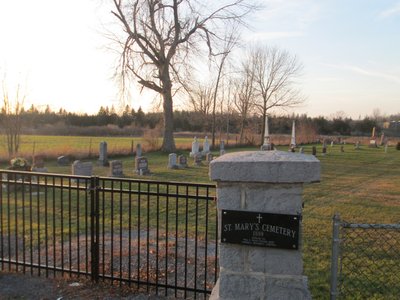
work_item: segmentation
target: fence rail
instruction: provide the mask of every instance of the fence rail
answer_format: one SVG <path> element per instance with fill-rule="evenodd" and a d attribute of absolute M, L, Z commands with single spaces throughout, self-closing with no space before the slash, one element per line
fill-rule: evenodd
<path fill-rule="evenodd" d="M 341 220 L 339 215 L 335 214 L 333 221 L 333 235 L 332 250 L 331 273 L 331 282 L 330 299 L 398 299 L 400 292 L 400 224 L 361 224 L 349 223 Z"/>
<path fill-rule="evenodd" d="M 168 295 L 173 294 L 180 297 L 196 297 L 209 294 L 218 276 L 217 241 L 217 216 L 215 204 L 215 185 L 203 184 L 124 179 L 118 178 L 76 176 L 44 173 L 21 172 L 0 170 L 1 175 L 0 196 L 0 265 L 3 270 L 7 269 L 48 276 L 65 275 L 89 276 L 94 280 L 108 280 L 114 283 L 136 285 L 138 289 Z"/>

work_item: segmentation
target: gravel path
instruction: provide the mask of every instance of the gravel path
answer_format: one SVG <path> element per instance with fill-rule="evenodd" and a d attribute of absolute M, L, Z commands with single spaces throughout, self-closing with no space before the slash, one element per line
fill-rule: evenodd
<path fill-rule="evenodd" d="M 122 287 L 113 287 L 108 284 L 94 284 L 89 281 L 57 278 L 58 279 L 40 277 L 14 273 L 4 272 L 0 272 L 0 300 L 11 299 L 39 299 L 43 300 L 47 299 L 52 300 L 81 299 L 105 299 L 110 300 L 114 299 L 145 300 L 155 300 L 176 299 L 174 298 L 167 298 L 159 296 L 151 296 L 143 294 L 139 294 L 135 291 Z"/>

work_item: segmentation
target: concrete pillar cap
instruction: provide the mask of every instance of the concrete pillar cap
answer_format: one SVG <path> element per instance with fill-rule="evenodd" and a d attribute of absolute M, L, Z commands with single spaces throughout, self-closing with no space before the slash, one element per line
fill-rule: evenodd
<path fill-rule="evenodd" d="M 320 162 L 315 156 L 298 153 L 294 153 L 290 152 L 273 150 L 274 151 L 250 151 L 238 152 L 226 154 L 214 160 L 210 164 L 209 173 L 211 180 L 223 182 L 252 182 L 275 183 L 303 183 L 318 182 L 320 179 Z"/>

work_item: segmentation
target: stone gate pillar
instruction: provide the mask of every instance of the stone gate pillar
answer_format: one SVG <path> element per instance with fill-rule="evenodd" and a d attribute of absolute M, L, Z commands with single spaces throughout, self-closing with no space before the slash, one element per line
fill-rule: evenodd
<path fill-rule="evenodd" d="M 318 182 L 320 178 L 320 164 L 318 159 L 311 155 L 278 151 L 257 151 L 255 152 L 242 152 L 227 154 L 211 162 L 210 167 L 210 178 L 217 182 L 218 211 L 220 240 L 219 241 L 219 256 L 220 272 L 218 281 L 213 291 L 210 299 L 232 300 L 247 299 L 311 299 L 306 277 L 303 273 L 301 221 L 302 211 L 302 183 Z"/>

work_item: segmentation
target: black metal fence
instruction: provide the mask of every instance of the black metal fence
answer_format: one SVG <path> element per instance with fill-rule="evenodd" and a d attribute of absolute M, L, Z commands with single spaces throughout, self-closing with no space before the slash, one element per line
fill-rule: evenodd
<path fill-rule="evenodd" d="M 215 203 L 215 185 L 172 182 L 163 182 L 114 178 L 93 177 L 0 170 L 1 175 L 0 196 L 0 265 L 2 270 L 13 270 L 48 276 L 65 275 L 90 276 L 94 280 L 108 280 L 113 284 L 128 284 L 146 292 L 184 297 L 196 297 L 209 294 L 218 276 L 217 241 L 217 217 Z"/>
<path fill-rule="evenodd" d="M 331 275 L 331 299 L 399 299 L 400 291 L 400 224 L 356 224 L 350 223 L 340 220 L 339 215 L 335 214 L 333 222 L 333 235 L 332 252 Z"/>

